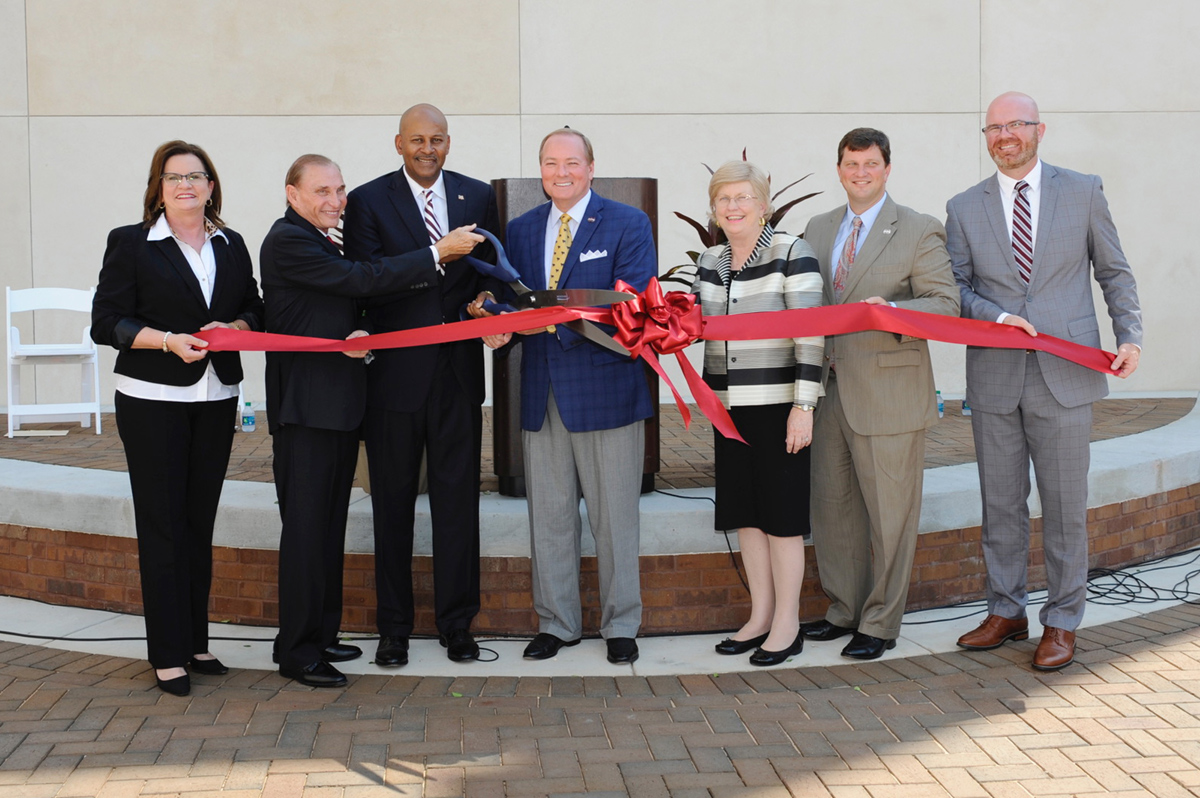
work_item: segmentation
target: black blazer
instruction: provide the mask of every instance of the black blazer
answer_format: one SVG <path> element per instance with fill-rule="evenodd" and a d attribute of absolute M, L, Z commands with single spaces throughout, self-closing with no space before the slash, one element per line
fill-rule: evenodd
<path fill-rule="evenodd" d="M 429 237 L 421 210 L 402 171 L 382 176 L 350 192 L 343 225 L 346 257 L 363 260 L 419 252 L 432 263 Z M 400 412 L 414 412 L 423 406 L 430 391 L 439 349 L 443 350 L 465 394 L 478 405 L 485 398 L 483 348 L 477 339 L 444 344 L 379 351 L 368 369 L 368 406 Z M 445 276 L 425 291 L 374 297 L 364 303 L 371 332 L 377 333 L 437 325 L 461 320 L 464 306 L 485 289 L 501 297 L 503 284 L 483 276 L 462 262 L 452 262 L 446 265 Z M 500 228 L 495 194 L 490 185 L 458 173 L 443 170 L 450 230 L 473 223 L 499 236 Z M 494 249 L 485 241 L 472 253 L 476 257 L 494 262 Z"/>
<path fill-rule="evenodd" d="M 261 244 L 260 263 L 268 332 L 340 340 L 364 326 L 357 300 L 376 294 L 427 291 L 438 279 L 430 253 L 417 253 L 370 262 L 345 259 L 329 239 L 290 207 L 283 217 L 275 222 Z M 341 431 L 357 430 L 365 411 L 366 377 L 363 361 L 335 353 L 266 353 L 266 387 L 269 427 L 273 433 L 281 423 Z"/>
<path fill-rule="evenodd" d="M 211 239 L 217 269 L 210 306 L 205 304 L 200 284 L 174 239 L 147 241 L 148 230 L 141 224 L 116 228 L 110 232 L 93 303 L 91 337 L 98 344 L 109 345 L 119 350 L 114 372 L 144 381 L 173 386 L 195 385 L 203 376 L 210 360 L 221 383 L 234 386 L 244 378 L 238 352 L 214 352 L 194 363 L 186 363 L 176 355 L 156 349 L 131 349 L 134 340 L 143 327 L 192 334 L 211 321 L 231 322 L 240 318 L 253 329 L 262 329 L 263 306 L 253 274 L 252 262 L 241 235 L 230 229 L 222 230 L 229 241 L 217 235 Z"/>

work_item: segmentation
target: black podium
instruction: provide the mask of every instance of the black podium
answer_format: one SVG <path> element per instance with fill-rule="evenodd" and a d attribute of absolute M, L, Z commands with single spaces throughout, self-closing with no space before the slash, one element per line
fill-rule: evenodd
<path fill-rule="evenodd" d="M 494 470 L 499 479 L 499 491 L 506 496 L 525 496 L 523 452 L 521 442 L 520 406 L 520 367 L 522 346 L 510 347 L 505 356 L 495 357 L 493 364 L 493 442 Z M 595 178 L 591 187 L 601 196 L 641 209 L 649 216 L 657 251 L 657 180 L 652 178 Z M 540 178 L 510 178 L 492 180 L 498 201 L 500 218 L 504 224 L 547 201 Z M 643 494 L 653 489 L 655 475 L 660 467 L 659 422 L 659 377 L 647 366 L 643 366 L 655 413 L 645 423 L 645 453 L 642 484 Z"/>

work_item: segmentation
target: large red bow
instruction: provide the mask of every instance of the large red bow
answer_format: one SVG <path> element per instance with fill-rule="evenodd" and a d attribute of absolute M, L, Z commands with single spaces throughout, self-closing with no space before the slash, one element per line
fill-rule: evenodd
<path fill-rule="evenodd" d="M 611 311 L 612 321 L 617 328 L 614 339 L 629 350 L 632 356 L 643 358 L 666 383 L 672 391 L 686 426 L 690 425 L 690 410 L 666 373 L 655 354 L 674 354 L 700 410 L 725 437 L 743 442 L 729 414 L 710 387 L 704 382 L 683 353 L 684 349 L 702 336 L 705 322 L 694 295 L 676 291 L 664 295 L 657 278 L 651 278 L 645 291 L 640 293 L 623 281 L 617 280 L 616 290 L 633 294 L 636 298 L 630 301 L 614 303 Z"/>

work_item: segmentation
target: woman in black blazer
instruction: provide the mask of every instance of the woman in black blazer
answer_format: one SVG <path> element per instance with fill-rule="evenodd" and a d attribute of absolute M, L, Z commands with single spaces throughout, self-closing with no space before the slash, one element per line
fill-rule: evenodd
<path fill-rule="evenodd" d="M 215 328 L 262 329 L 263 307 L 244 240 L 220 220 L 221 192 L 218 176 L 204 149 L 180 140 L 161 144 L 152 160 L 145 194 L 143 223 L 114 229 L 110 232 L 92 310 L 92 339 L 120 350 L 116 362 L 116 421 L 126 455 L 134 505 L 148 654 L 159 687 L 170 694 L 187 695 L 191 688 L 187 670 L 218 676 L 228 669 L 208 651 L 208 606 L 212 568 L 211 544 L 216 513 L 231 449 L 241 365 L 237 352 L 206 353 L 203 341 L 187 333 Z"/>

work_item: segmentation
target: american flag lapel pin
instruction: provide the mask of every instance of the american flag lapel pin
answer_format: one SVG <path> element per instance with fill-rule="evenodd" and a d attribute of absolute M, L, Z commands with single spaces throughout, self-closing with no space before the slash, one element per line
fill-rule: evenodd
<path fill-rule="evenodd" d="M 458 200 L 463 201 L 465 200 L 465 198 L 462 194 L 458 194 L 457 197 Z"/>
<path fill-rule="evenodd" d="M 588 217 L 587 220 L 589 223 L 593 223 L 595 222 L 595 218 L 593 217 Z"/>

